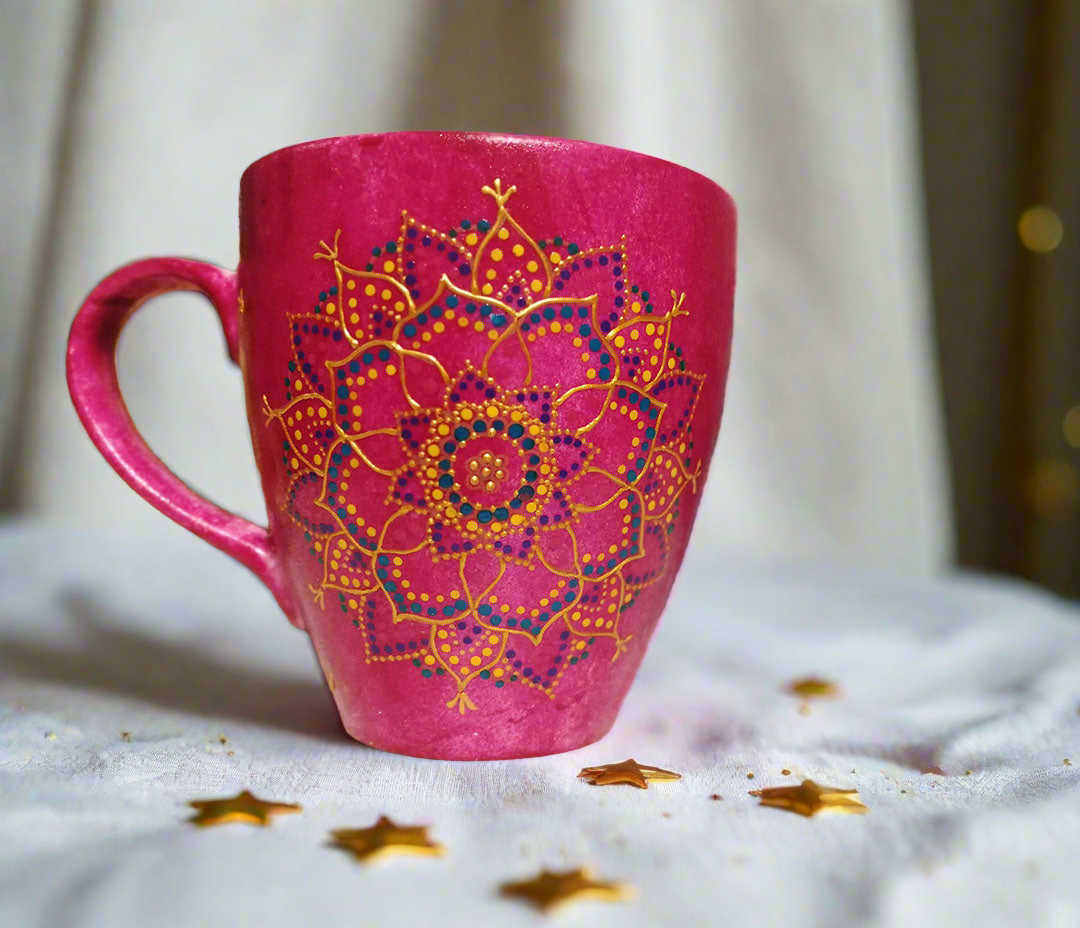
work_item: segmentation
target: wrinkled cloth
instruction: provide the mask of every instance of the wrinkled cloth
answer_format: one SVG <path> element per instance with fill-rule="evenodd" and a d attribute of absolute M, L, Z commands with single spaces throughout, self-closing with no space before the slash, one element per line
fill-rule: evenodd
<path fill-rule="evenodd" d="M 448 763 L 393 756 L 354 743 L 342 732 L 303 635 L 290 627 L 255 580 L 222 556 L 163 523 L 160 533 L 134 538 L 10 526 L 0 533 L 0 919 L 4 926 L 416 926 L 537 925 L 537 916 L 520 902 L 498 896 L 498 883 L 581 865 L 638 889 L 626 903 L 581 902 L 559 917 L 567 925 L 658 926 L 1077 926 L 1080 915 L 1080 609 L 1025 586 L 976 576 L 916 581 L 878 573 L 713 562 L 695 545 L 615 730 L 598 744 L 560 756 L 509 762 Z M 382 813 L 407 824 L 424 823 L 447 850 L 443 858 L 402 858 L 364 866 L 326 844 L 331 828 L 368 826 Z M 803 778 L 858 790 L 868 814 L 804 817 L 759 806 L 750 789 L 797 783 Z M 265 799 L 303 804 L 303 814 L 277 818 L 269 827 L 193 828 L 188 800 L 230 795 L 246 787 Z M 629 758 L 683 773 L 679 782 L 594 788 L 575 777 L 581 767 Z M 835 681 L 842 693 L 801 706 L 785 685 L 808 674 Z"/>

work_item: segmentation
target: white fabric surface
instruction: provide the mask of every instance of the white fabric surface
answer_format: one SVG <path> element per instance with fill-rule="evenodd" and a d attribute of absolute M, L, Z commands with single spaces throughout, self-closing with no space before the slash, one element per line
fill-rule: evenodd
<path fill-rule="evenodd" d="M 231 266 L 237 259 L 236 195 L 240 173 L 249 162 L 277 147 L 322 136 L 403 129 L 464 128 L 565 135 L 645 151 L 698 169 L 731 190 L 740 212 L 736 331 L 726 417 L 698 531 L 710 546 L 740 553 L 889 565 L 927 572 L 945 563 L 951 544 L 923 248 L 907 3 L 902 0 L 558 0 L 358 0 L 311 3 L 239 0 L 151 3 L 123 0 L 1 3 L 0 58 L 10 63 L 0 98 L 3 215 L 18 217 L 0 228 L 0 450 L 21 457 L 20 503 L 37 514 L 144 530 L 159 517 L 120 485 L 85 440 L 68 401 L 62 371 L 65 334 L 81 298 L 112 267 L 149 253 L 193 255 Z M 226 365 L 214 316 L 191 294 L 163 298 L 133 321 L 121 355 L 121 375 L 135 419 L 164 461 L 223 503 L 255 517 L 262 514 L 237 373 Z M 59 171 L 49 184 L 48 153 Z"/>
<path fill-rule="evenodd" d="M 592 865 L 604 877 L 629 881 L 641 894 L 627 904 L 582 903 L 560 915 L 559 924 L 630 926 L 1076 927 L 1080 916 L 1080 613 L 1027 587 L 974 578 L 924 582 L 879 575 L 705 563 L 698 543 L 615 730 L 598 745 L 553 758 L 480 764 L 442 763 L 391 756 L 348 741 L 337 726 L 308 648 L 250 576 L 195 540 L 8 527 L 0 533 L 0 855 L 0 924 L 14 928 L 45 926 L 419 926 L 536 925 L 535 913 L 494 893 L 499 881 L 531 876 L 540 866 Z M 365 867 L 324 844 L 329 828 L 369 825 L 381 813 L 434 826 L 431 834 L 448 848 L 443 859 L 400 859 Z M 858 789 L 870 814 L 808 819 L 758 806 L 746 791 L 801 779 Z M 199 831 L 186 823 L 188 799 L 226 795 L 247 787 L 266 799 L 303 803 L 305 810 L 262 829 L 237 824 Z M 581 766 L 629 757 L 684 773 L 682 781 L 648 789 L 589 787 L 574 777 Z M 801 715 L 782 685 L 809 672 L 839 681 L 844 694 Z"/>

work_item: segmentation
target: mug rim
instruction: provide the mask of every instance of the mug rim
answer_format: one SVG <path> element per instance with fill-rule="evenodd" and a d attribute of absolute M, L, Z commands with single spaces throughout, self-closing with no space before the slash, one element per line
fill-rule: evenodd
<path fill-rule="evenodd" d="M 275 149 L 251 162 L 243 171 L 241 180 L 262 164 L 286 156 L 321 150 L 345 141 L 362 140 L 379 140 L 387 138 L 443 138 L 486 143 L 500 142 L 529 147 L 570 146 L 580 149 L 600 150 L 651 162 L 692 175 L 714 187 L 734 206 L 734 199 L 730 192 L 718 182 L 698 171 L 667 159 L 630 149 L 586 140 L 521 134 L 459 130 L 409 130 L 378 133 L 363 133 L 326 137 L 292 144 Z"/>

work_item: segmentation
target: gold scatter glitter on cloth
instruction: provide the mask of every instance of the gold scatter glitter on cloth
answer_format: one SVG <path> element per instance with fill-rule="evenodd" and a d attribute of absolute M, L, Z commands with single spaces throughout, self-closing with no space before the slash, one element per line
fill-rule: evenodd
<path fill-rule="evenodd" d="M 751 773 L 747 773 L 747 779 L 754 779 L 755 775 L 754 773 L 750 772 Z"/>
<path fill-rule="evenodd" d="M 1063 763 L 1066 766 L 1072 766 L 1072 761 L 1068 758 L 1064 758 Z"/>
<path fill-rule="evenodd" d="M 606 901 L 623 901 L 633 894 L 632 888 L 625 884 L 596 880 L 588 869 L 580 868 L 572 871 L 554 872 L 545 869 L 536 877 L 527 881 L 503 883 L 500 888 L 502 895 L 519 899 L 535 906 L 544 912 L 548 912 L 569 902 L 582 899 L 592 899 Z"/>
<path fill-rule="evenodd" d="M 790 769 L 785 768 L 781 770 L 781 774 L 785 776 L 789 776 L 791 773 Z"/>
<path fill-rule="evenodd" d="M 718 801 L 722 800 L 722 796 L 718 794 L 712 794 L 709 798 L 714 801 Z"/>
<path fill-rule="evenodd" d="M 801 699 L 807 699 L 838 696 L 840 692 L 839 686 L 835 682 L 813 677 L 809 677 L 794 681 L 788 685 L 788 691 Z"/>
<path fill-rule="evenodd" d="M 639 765 L 633 758 L 617 763 L 583 768 L 578 775 L 593 785 L 628 784 L 646 790 L 650 781 L 671 781 L 681 779 L 681 774 L 646 765 Z"/>
<path fill-rule="evenodd" d="M 349 852 L 359 861 L 367 862 L 393 855 L 439 856 L 443 854 L 443 846 L 430 840 L 427 834 L 428 826 L 408 826 L 398 825 L 385 816 L 381 816 L 373 827 L 358 829 L 339 829 L 331 832 L 332 844 Z"/>
<path fill-rule="evenodd" d="M 864 814 L 869 810 L 857 798 L 857 790 L 846 790 L 822 786 L 810 780 L 805 780 L 798 786 L 768 788 L 756 791 L 751 794 L 759 797 L 761 805 L 787 810 L 808 817 L 812 816 L 822 811 L 832 811 L 856 814 Z"/>
<path fill-rule="evenodd" d="M 245 789 L 235 797 L 209 800 L 192 800 L 188 804 L 197 810 L 197 814 L 188 821 L 200 827 L 213 826 L 230 823 L 243 823 L 261 826 L 266 826 L 273 815 L 301 812 L 301 805 L 280 803 L 261 800 Z"/>
<path fill-rule="evenodd" d="M 122 742 L 131 743 L 131 733 L 127 731 L 123 731 L 120 733 Z"/>

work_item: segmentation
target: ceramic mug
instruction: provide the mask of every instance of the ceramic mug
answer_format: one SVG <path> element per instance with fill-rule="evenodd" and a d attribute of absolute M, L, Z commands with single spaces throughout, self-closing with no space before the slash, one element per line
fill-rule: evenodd
<path fill-rule="evenodd" d="M 403 133 L 335 138 L 282 149 L 250 165 L 240 181 L 240 265 L 236 273 L 186 258 L 151 258 L 120 268 L 93 289 L 72 324 L 67 379 L 78 415 L 101 453 L 131 487 L 160 511 L 257 573 L 293 623 L 308 633 L 347 731 L 361 742 L 392 752 L 443 759 L 513 758 L 565 751 L 593 742 L 609 731 L 645 651 L 682 560 L 717 436 L 730 354 L 735 250 L 735 206 L 723 189 L 693 171 L 644 155 L 583 142 L 469 133 Z M 230 356 L 242 369 L 251 434 L 268 510 L 269 530 L 235 516 L 196 494 L 155 457 L 135 429 L 119 391 L 114 354 L 123 325 L 143 301 L 170 290 L 196 290 L 208 297 L 220 317 Z"/>

